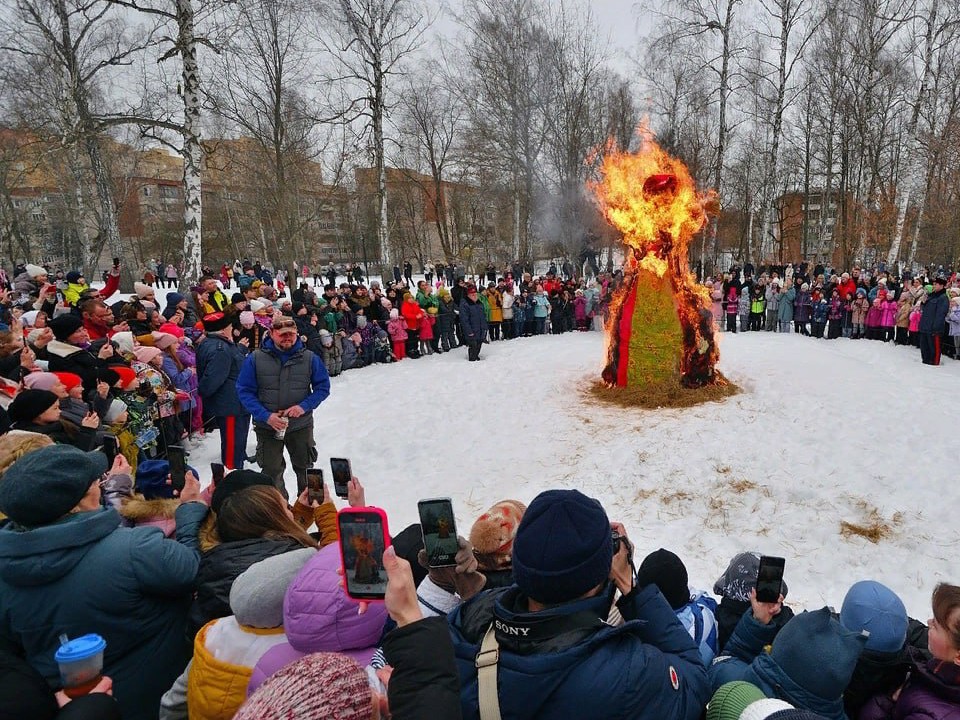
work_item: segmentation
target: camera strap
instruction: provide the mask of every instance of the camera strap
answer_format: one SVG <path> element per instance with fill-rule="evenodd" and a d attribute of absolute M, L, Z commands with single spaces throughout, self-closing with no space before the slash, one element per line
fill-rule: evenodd
<path fill-rule="evenodd" d="M 498 631 L 510 636 L 530 640 L 539 640 L 573 630 L 598 629 L 608 624 L 604 620 L 589 612 L 579 612 L 571 615 L 555 617 L 531 622 L 506 621 L 496 618 L 489 625 L 483 637 L 475 662 L 478 680 L 478 698 L 479 712 L 481 720 L 501 720 L 501 714 L 498 693 L 498 668 L 500 647 L 496 635 Z"/>

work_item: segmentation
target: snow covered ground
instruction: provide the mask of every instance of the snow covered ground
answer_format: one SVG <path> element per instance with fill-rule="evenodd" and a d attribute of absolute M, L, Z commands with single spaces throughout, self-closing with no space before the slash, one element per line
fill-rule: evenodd
<path fill-rule="evenodd" d="M 658 546 L 673 550 L 685 560 L 693 586 L 709 590 L 733 554 L 748 549 L 785 557 L 790 603 L 806 609 L 840 604 L 848 585 L 864 577 L 882 581 L 900 593 L 913 617 L 929 618 L 929 595 L 938 580 L 960 581 L 960 536 L 956 531 L 958 445 L 949 412 L 960 378 L 960 363 L 945 357 L 942 367 L 923 367 L 917 350 L 869 341 L 823 340 L 767 333 L 721 334 L 721 369 L 743 392 L 722 402 L 681 410 L 627 410 L 598 404 L 583 391 L 602 369 L 604 337 L 599 333 L 578 333 L 485 344 L 482 363 L 467 363 L 464 348 L 448 354 L 349 371 L 334 379 L 331 396 L 314 415 L 319 459 L 331 489 L 328 457 L 348 457 L 367 490 L 368 502 L 385 508 L 394 532 L 417 520 L 417 499 L 451 496 L 460 533 L 466 535 L 474 519 L 497 500 L 511 497 L 528 503 L 538 492 L 553 487 L 576 488 L 600 500 L 612 519 L 623 521 L 637 547 L 637 562 Z M 841 521 L 864 525 L 879 522 L 888 526 L 891 534 L 877 543 L 841 533 Z M 220 451 L 215 431 L 189 459 L 205 475 Z M 296 480 L 288 467 L 287 487 L 294 492 Z M 252 455 L 256 441 L 251 431 L 247 449 Z"/>

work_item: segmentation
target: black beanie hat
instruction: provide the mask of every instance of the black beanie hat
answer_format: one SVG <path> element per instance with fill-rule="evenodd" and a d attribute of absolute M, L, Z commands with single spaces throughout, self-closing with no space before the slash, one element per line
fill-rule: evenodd
<path fill-rule="evenodd" d="M 235 305 L 246 301 L 246 299 L 242 293 L 236 292 L 231 297 L 231 304 Z"/>
<path fill-rule="evenodd" d="M 246 488 L 254 486 L 262 486 L 275 487 L 274 482 L 270 477 L 262 473 L 251 470 L 242 469 L 233 471 L 226 475 L 223 480 L 217 483 L 211 497 L 210 507 L 215 513 L 219 512 L 224 501 L 230 496 Z"/>
<path fill-rule="evenodd" d="M 83 323 L 79 315 L 72 313 L 68 313 L 55 317 L 47 323 L 57 340 L 64 341 L 71 335 L 82 327 Z"/>
<path fill-rule="evenodd" d="M 675 554 L 665 549 L 661 548 L 647 555 L 637 570 L 637 582 L 640 587 L 654 583 L 660 590 L 673 610 L 678 610 L 690 601 L 690 593 L 688 585 L 688 573 L 681 559 Z"/>
<path fill-rule="evenodd" d="M 58 397 L 52 391 L 36 389 L 28 389 L 20 392 L 14 399 L 7 410 L 12 423 L 30 422 L 58 402 Z"/>

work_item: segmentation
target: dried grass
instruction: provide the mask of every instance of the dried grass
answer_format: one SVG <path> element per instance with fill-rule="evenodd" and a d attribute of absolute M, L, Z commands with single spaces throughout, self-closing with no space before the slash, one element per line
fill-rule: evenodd
<path fill-rule="evenodd" d="M 594 399 L 621 407 L 633 408 L 638 407 L 648 409 L 675 408 L 685 408 L 708 402 L 715 402 L 723 400 L 740 392 L 740 388 L 727 380 L 717 371 L 719 382 L 699 388 L 685 388 L 677 382 L 672 382 L 655 385 L 620 387 L 610 387 L 599 380 L 589 386 L 588 392 Z"/>
<path fill-rule="evenodd" d="M 841 536 L 848 539 L 853 536 L 861 537 L 875 544 L 891 536 L 902 522 L 903 516 L 902 512 L 897 512 L 888 520 L 880 515 L 876 507 L 872 507 L 863 500 L 856 504 L 865 511 L 864 516 L 859 522 L 844 520 L 840 521 L 840 532 Z"/>
<path fill-rule="evenodd" d="M 748 491 L 753 490 L 757 490 L 759 487 L 757 483 L 747 479 L 740 479 L 736 480 L 732 480 L 728 486 L 731 491 L 737 494 L 743 494 Z"/>

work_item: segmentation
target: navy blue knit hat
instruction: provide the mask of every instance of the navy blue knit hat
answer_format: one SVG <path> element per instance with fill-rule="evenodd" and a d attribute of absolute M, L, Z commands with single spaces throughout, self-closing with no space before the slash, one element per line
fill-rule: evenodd
<path fill-rule="evenodd" d="M 576 490 L 549 490 L 538 495 L 529 506 L 518 529 L 513 548 L 513 570 L 515 582 L 527 596 L 544 604 L 554 604 L 575 600 L 602 583 L 609 577 L 613 553 L 610 522 L 601 504 Z"/>
<path fill-rule="evenodd" d="M 137 467 L 135 489 L 147 499 L 172 499 L 174 495 L 174 487 L 166 481 L 170 473 L 168 460 L 148 459 L 139 463 Z"/>
<path fill-rule="evenodd" d="M 770 656 L 789 678 L 806 691 L 823 700 L 839 700 L 848 686 L 867 639 L 867 635 L 849 632 L 833 616 L 829 607 L 814 611 L 801 613 L 787 622 L 774 640 Z M 787 698 L 797 704 L 799 698 Z"/>

